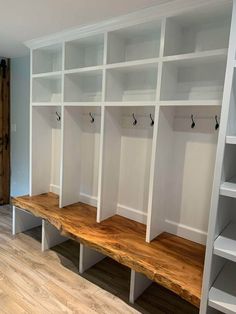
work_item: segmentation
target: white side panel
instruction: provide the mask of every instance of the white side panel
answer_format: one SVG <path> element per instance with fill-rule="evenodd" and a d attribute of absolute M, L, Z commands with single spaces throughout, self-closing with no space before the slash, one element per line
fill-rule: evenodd
<path fill-rule="evenodd" d="M 50 223 L 45 220 L 43 220 L 42 223 L 42 251 L 45 251 L 51 248 L 52 247 L 64 242 L 68 240 L 68 238 L 61 236 L 59 230 L 50 224 Z"/>
<path fill-rule="evenodd" d="M 131 272 L 130 289 L 129 302 L 133 304 L 140 295 L 151 285 L 152 281 L 149 279 L 144 275 L 137 272 L 132 269 L 131 268 Z"/>
<path fill-rule="evenodd" d="M 79 266 L 79 270 L 80 274 L 82 274 L 87 270 L 105 258 L 106 256 L 82 244 L 80 244 L 80 255 Z"/>
<path fill-rule="evenodd" d="M 80 118 L 78 112 L 75 108 L 70 108 L 70 111 L 64 107 L 64 123 L 63 130 L 64 128 L 63 141 L 63 155 L 62 178 L 62 191 L 61 206 L 63 207 L 75 203 L 79 201 L 80 193 L 81 171 L 81 159 L 80 148 L 82 145 L 82 132 L 79 124 Z"/>
<path fill-rule="evenodd" d="M 27 212 L 14 206 L 13 207 L 13 211 L 12 230 L 12 234 L 15 235 L 19 233 L 23 232 L 42 225 L 42 219 L 34 216 Z"/>
<path fill-rule="evenodd" d="M 121 138 L 120 121 L 121 117 L 120 108 L 113 107 L 111 108 L 105 108 L 104 138 L 103 141 L 103 158 L 102 181 L 101 204 L 100 213 L 100 217 L 98 217 L 99 222 L 115 214 L 116 214 L 118 199 L 119 176 L 120 166 L 120 160 Z"/>

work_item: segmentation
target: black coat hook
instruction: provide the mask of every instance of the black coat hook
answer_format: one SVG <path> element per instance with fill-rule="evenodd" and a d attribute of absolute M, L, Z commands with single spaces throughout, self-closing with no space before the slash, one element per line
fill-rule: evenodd
<path fill-rule="evenodd" d="M 132 116 L 134 121 L 133 122 L 134 127 L 137 123 L 137 121 L 133 112 Z"/>
<path fill-rule="evenodd" d="M 150 115 L 151 122 L 150 125 L 153 126 L 154 124 L 154 120 L 151 113 Z"/>
<path fill-rule="evenodd" d="M 191 125 L 192 130 L 195 126 L 196 125 L 193 117 L 193 113 L 191 116 L 192 125 L 191 123 Z"/>
<path fill-rule="evenodd" d="M 91 119 L 90 120 L 91 123 L 94 123 L 95 120 L 91 112 L 89 112 L 89 115 Z"/>
<path fill-rule="evenodd" d="M 218 117 L 216 114 L 215 119 L 216 123 L 215 126 L 215 130 L 218 130 L 219 126 Z"/>
<path fill-rule="evenodd" d="M 56 111 L 57 121 L 60 121 L 61 119 L 61 117 L 59 113 L 57 112 Z"/>

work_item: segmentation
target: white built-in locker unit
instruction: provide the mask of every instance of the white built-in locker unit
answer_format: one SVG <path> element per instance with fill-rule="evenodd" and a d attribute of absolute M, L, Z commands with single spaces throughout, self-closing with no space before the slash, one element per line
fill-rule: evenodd
<path fill-rule="evenodd" d="M 27 43 L 31 50 L 31 121 L 30 144 L 30 195 L 52 192 L 58 194 L 61 208 L 80 201 L 97 207 L 97 223 L 116 214 L 146 224 L 146 241 L 149 242 L 162 232 L 166 231 L 202 244 L 208 242 L 201 313 L 211 313 L 214 308 L 225 313 L 236 313 L 236 302 L 232 307 L 235 311 L 225 310 L 223 305 L 217 307 L 211 299 L 208 304 L 208 290 L 211 296 L 219 297 L 222 286 L 219 282 L 213 292 L 211 287 L 218 275 L 218 281 L 225 276 L 219 273 L 227 258 L 236 261 L 236 243 L 231 241 L 227 252 L 219 251 L 228 235 L 236 241 L 235 228 L 230 224 L 213 251 L 213 241 L 234 217 L 236 191 L 231 174 L 235 166 L 236 150 L 234 146 L 236 130 L 235 124 L 236 114 L 233 90 L 230 96 L 232 74 L 235 63 L 235 48 L 236 34 L 231 33 L 227 72 L 225 77 L 231 24 L 232 1 L 226 0 L 191 1 L 177 0 L 116 19 L 66 32 Z M 236 268 L 232 262 L 225 270 L 230 289 Z M 217 214 L 217 209 L 222 162 L 223 166 L 222 181 L 228 181 L 221 186 L 219 204 L 223 209 Z M 229 102 L 230 106 L 230 121 L 227 130 L 224 164 L 223 159 Z M 208 220 L 211 208 L 211 219 L 208 238 Z M 232 24 L 236 32 L 236 17 Z M 217 218 L 220 222 L 215 227 Z"/>

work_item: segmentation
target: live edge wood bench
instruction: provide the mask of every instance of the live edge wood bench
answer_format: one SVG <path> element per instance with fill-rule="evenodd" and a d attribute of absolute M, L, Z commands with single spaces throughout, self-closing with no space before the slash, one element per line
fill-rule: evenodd
<path fill-rule="evenodd" d="M 197 307 L 200 305 L 201 291 L 205 250 L 204 246 L 168 233 L 163 233 L 156 238 L 150 243 L 145 243 L 145 234 L 146 226 L 118 215 L 116 215 L 100 223 L 96 223 L 96 208 L 82 203 L 78 203 L 73 205 L 62 208 L 58 208 L 58 198 L 53 192 L 32 197 L 26 196 L 11 199 L 13 205 L 47 221 L 59 230 L 61 234 L 77 241 L 105 255 L 110 257 L 120 263 L 127 266 L 135 271 L 143 274 L 153 281 L 174 292 L 182 298 Z"/>

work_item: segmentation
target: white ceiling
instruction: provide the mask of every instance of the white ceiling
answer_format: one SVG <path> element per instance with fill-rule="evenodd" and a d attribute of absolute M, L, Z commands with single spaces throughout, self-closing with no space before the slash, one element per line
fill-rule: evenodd
<path fill-rule="evenodd" d="M 0 6 L 1 10 L 0 19 L 0 56 L 5 57 L 15 57 L 27 54 L 27 49 L 23 43 L 28 40 L 47 35 L 64 30 L 68 28 L 90 24 L 152 6 L 171 1 L 172 0 L 84 0 L 0 0 Z"/>

